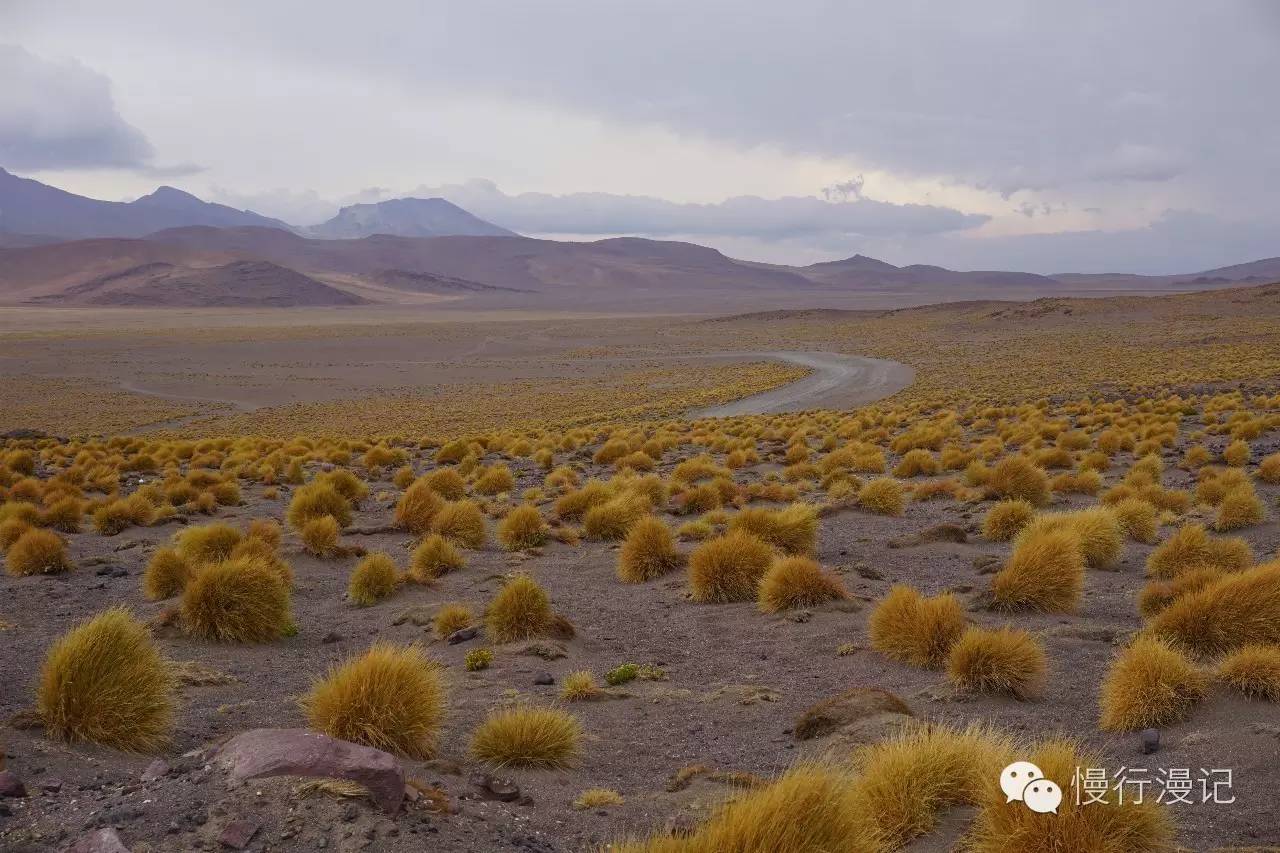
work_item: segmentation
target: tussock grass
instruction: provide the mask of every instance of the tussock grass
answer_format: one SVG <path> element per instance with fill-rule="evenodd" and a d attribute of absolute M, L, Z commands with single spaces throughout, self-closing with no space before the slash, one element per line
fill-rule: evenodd
<path fill-rule="evenodd" d="M 810 504 L 796 503 L 777 511 L 752 507 L 743 509 L 729 520 L 729 531 L 740 530 L 749 533 L 786 554 L 795 555 L 807 555 L 813 552 L 817 544 L 818 520 L 816 508 Z"/>
<path fill-rule="evenodd" d="M 450 501 L 457 501 L 463 499 L 466 493 L 466 483 L 461 474 L 454 467 L 442 467 L 426 475 L 422 479 L 430 489 L 434 491 L 441 497 Z"/>
<path fill-rule="evenodd" d="M 314 684 L 302 703 L 311 727 L 333 737 L 370 746 L 416 759 L 427 759 L 435 754 L 445 710 L 446 691 L 437 666 L 418 647 L 377 643 L 363 654 L 340 663 Z"/>
<path fill-rule="evenodd" d="M 465 564 L 464 556 L 449 541 L 439 534 L 432 534 L 423 540 L 413 551 L 410 561 L 410 576 L 419 583 L 429 583 L 449 572 L 461 569 Z"/>
<path fill-rule="evenodd" d="M 1134 497 L 1121 500 L 1111 506 L 1111 510 L 1123 531 L 1129 538 L 1142 543 L 1150 544 L 1156 541 L 1158 529 L 1158 519 L 1156 507 L 1146 500 Z"/>
<path fill-rule="evenodd" d="M 600 694 L 600 689 L 597 685 L 593 673 L 587 670 L 580 670 L 571 673 L 564 678 L 561 689 L 560 698 L 565 701 L 582 701 L 594 698 Z"/>
<path fill-rule="evenodd" d="M 310 520 L 326 516 L 333 517 L 339 526 L 344 527 L 350 524 L 352 519 L 352 507 L 348 499 L 330 482 L 316 481 L 298 488 L 294 493 L 286 514 L 286 518 L 290 526 L 300 532 Z"/>
<path fill-rule="evenodd" d="M 505 766 L 550 769 L 566 766 L 579 754 L 582 733 L 581 726 L 575 717 L 558 709 L 526 706 L 493 710 L 474 732 L 471 744 L 471 753 L 476 759 L 501 767 Z"/>
<path fill-rule="evenodd" d="M 8 548 L 27 531 L 33 529 L 33 525 L 21 518 L 8 518 L 0 523 L 0 552 L 7 552 Z"/>
<path fill-rule="evenodd" d="M 432 486 L 428 478 L 423 477 L 415 481 L 406 489 L 398 500 L 394 512 L 393 519 L 396 526 L 415 535 L 423 535 L 428 531 L 435 515 L 444 506 L 444 499 Z"/>
<path fill-rule="evenodd" d="M 487 537 L 484 516 L 478 505 L 468 500 L 445 502 L 435 513 L 430 523 L 430 530 L 465 548 L 476 550 L 484 547 Z"/>
<path fill-rule="evenodd" d="M 1140 637 L 1117 657 L 1102 684 L 1100 698 L 1101 716 L 1099 726 L 1106 731 L 1131 731 L 1151 727 L 1163 727 L 1185 718 L 1191 707 L 1206 694 L 1209 679 L 1192 661 L 1164 641 L 1150 637 Z"/>
<path fill-rule="evenodd" d="M 1151 553 L 1146 564 L 1146 572 L 1148 576 L 1160 578 L 1172 578 L 1189 569 L 1205 567 L 1214 567 L 1229 571 L 1241 570 L 1253 562 L 1252 548 L 1241 538 L 1212 538 L 1202 524 L 1193 522 L 1182 526 Z"/>
<path fill-rule="evenodd" d="M 649 515 L 651 508 L 650 502 L 646 495 L 628 492 L 619 495 L 588 509 L 583 516 L 583 529 L 586 536 L 591 539 L 607 541 L 613 541 L 625 538 L 632 526 L 641 519 Z"/>
<path fill-rule="evenodd" d="M 87 741 L 130 752 L 155 752 L 169 741 L 173 723 L 173 680 L 167 663 L 157 651 L 145 626 L 123 608 L 113 608 L 79 624 L 52 644 L 44 662 L 37 691 L 37 710 L 49 736 L 69 742 Z"/>
<path fill-rule="evenodd" d="M 148 600 L 155 601 L 166 599 L 181 593 L 191 577 L 192 567 L 175 548 L 163 548 L 156 551 L 149 561 L 144 571 L 142 581 L 143 593 Z"/>
<path fill-rule="evenodd" d="M 1018 455 L 1004 457 L 992 469 L 985 485 L 989 493 L 1000 498 L 1025 500 L 1035 506 L 1044 506 L 1049 502 L 1050 494 L 1048 478 L 1044 471 L 1027 458 Z"/>
<path fill-rule="evenodd" d="M 1216 667 L 1215 678 L 1217 682 L 1239 691 L 1249 697 L 1273 702 L 1280 701 L 1280 645 L 1246 645 L 1224 657 Z"/>
<path fill-rule="evenodd" d="M 890 658 L 918 667 L 933 668 L 941 665 L 952 647 L 966 629 L 967 622 L 959 601 L 951 592 L 927 599 L 911 586 L 895 585 L 876 606 L 868 618 L 868 629 L 872 647 Z"/>
<path fill-rule="evenodd" d="M 65 543 L 62 538 L 52 531 L 40 528 L 29 528 L 22 532 L 5 552 L 5 565 L 7 573 L 12 576 L 27 576 L 41 574 L 56 574 L 71 570 L 73 566 L 67 553 Z"/>
<path fill-rule="evenodd" d="M 445 639 L 450 635 L 457 631 L 470 626 L 474 621 L 474 617 L 470 608 L 463 604 L 457 603 L 450 603 L 442 606 L 433 619 L 433 630 L 438 638 Z"/>
<path fill-rule="evenodd" d="M 289 589 L 277 570 L 260 560 L 246 556 L 202 568 L 194 574 L 183 592 L 181 603 L 181 615 L 187 630 L 195 636 L 219 642 L 268 642 L 279 638 L 292 629 Z"/>
<path fill-rule="evenodd" d="M 1084 586 L 1084 559 L 1076 533 L 1065 530 L 1048 530 L 1021 539 L 1005 566 L 994 576 L 992 584 L 993 602 L 997 609 L 1008 611 L 1072 612 L 1077 606 Z"/>
<path fill-rule="evenodd" d="M 768 545 L 749 533 L 739 530 L 703 542 L 689 555 L 688 576 L 692 600 L 707 603 L 718 603 L 756 599 L 758 584 L 773 561 L 773 551 Z"/>
<path fill-rule="evenodd" d="M 1280 561 L 1274 561 L 1244 571 L 1231 573 L 1175 600 L 1149 622 L 1148 629 L 1153 635 L 1165 638 L 1204 656 L 1220 654 L 1251 644 L 1280 644 Z"/>
<path fill-rule="evenodd" d="M 1138 610 L 1145 617 L 1151 617 L 1160 612 L 1177 599 L 1187 594 L 1195 592 L 1220 579 L 1226 574 L 1221 568 L 1209 566 L 1186 570 L 1170 580 L 1150 580 L 1139 593 L 1138 602 Z"/>
<path fill-rule="evenodd" d="M 1032 519 L 1036 513 L 1035 506 L 1023 499 L 1007 499 L 998 502 L 988 511 L 983 520 L 982 535 L 986 540 L 996 542 L 1004 542 L 1012 540 Z"/>
<path fill-rule="evenodd" d="M 960 687 L 984 693 L 1008 693 L 1019 699 L 1037 699 L 1043 692 L 1047 671 L 1047 663 L 1043 643 L 1024 630 L 1007 627 L 992 629 L 970 626 L 950 649 L 947 661 L 947 674 L 952 683 Z"/>
<path fill-rule="evenodd" d="M 665 522 L 654 516 L 646 516 L 633 524 L 619 553 L 617 576 L 625 583 L 641 583 L 666 574 L 679 568 L 684 560 L 676 549 L 673 536 Z"/>
<path fill-rule="evenodd" d="M 368 606 L 390 596 L 398 586 L 398 572 L 394 559 L 384 552 L 373 552 L 364 557 L 353 571 L 348 583 L 348 598 L 358 606 Z"/>
<path fill-rule="evenodd" d="M 339 544 L 340 527 L 337 519 L 330 515 L 324 515 L 307 520 L 302 527 L 300 533 L 304 548 L 308 553 L 321 558 L 327 558 L 335 556 L 341 552 Z"/>
<path fill-rule="evenodd" d="M 1218 531 L 1230 531 L 1258 524 L 1266 519 L 1265 507 L 1250 483 L 1233 488 L 1227 492 L 1219 505 L 1215 526 Z"/>
<path fill-rule="evenodd" d="M 1023 529 L 1014 540 L 1015 550 L 1024 542 L 1050 531 L 1066 531 L 1075 535 L 1087 566 L 1103 569 L 1109 568 L 1122 557 L 1124 548 L 1123 532 L 1118 520 L 1110 508 L 1100 506 L 1076 511 L 1045 513 L 1035 516 Z"/>
<path fill-rule="evenodd" d="M 505 549 L 513 551 L 539 547 L 547 541 L 547 526 L 536 506 L 529 504 L 523 504 L 511 510 L 499 523 L 497 532 L 499 541 Z"/>
<path fill-rule="evenodd" d="M 838 577 L 824 570 L 816 561 L 804 556 L 790 556 L 775 559 L 760 581 L 758 596 L 759 608 L 764 612 L 778 612 L 790 609 L 815 606 L 833 600 L 847 598 L 848 592 Z"/>
<path fill-rule="evenodd" d="M 521 574 L 514 577 L 504 585 L 488 606 L 485 616 L 485 628 L 487 636 L 495 643 L 508 643 L 544 635 L 552 624 L 553 616 L 548 596 L 543 588 L 529 576 Z"/>
<path fill-rule="evenodd" d="M 870 480 L 859 489 L 857 496 L 858 504 L 867 511 L 877 514 L 893 516 L 901 515 L 905 507 L 905 498 L 901 483 L 895 479 L 883 477 Z"/>

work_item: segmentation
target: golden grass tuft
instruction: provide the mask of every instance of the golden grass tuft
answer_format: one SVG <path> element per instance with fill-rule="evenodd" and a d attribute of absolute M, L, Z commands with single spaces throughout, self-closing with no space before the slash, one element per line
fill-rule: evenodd
<path fill-rule="evenodd" d="M 606 541 L 614 541 L 625 538 L 634 523 L 649 515 L 651 508 L 649 499 L 643 494 L 626 492 L 588 509 L 583 516 L 583 529 L 586 536 L 591 539 Z"/>
<path fill-rule="evenodd" d="M 409 572 L 413 579 L 420 583 L 428 583 L 450 572 L 461 569 L 465 563 L 464 557 L 449 540 L 438 534 L 431 534 L 416 547 L 411 556 Z"/>
<path fill-rule="evenodd" d="M 875 607 L 868 619 L 868 629 L 872 647 L 888 657 L 913 666 L 933 668 L 941 665 L 952 647 L 966 629 L 967 622 L 959 600 L 949 592 L 927 599 L 911 586 L 895 585 Z"/>
<path fill-rule="evenodd" d="M 431 485 L 427 477 L 423 477 L 413 482 L 401 495 L 394 510 L 393 519 L 395 525 L 415 535 L 424 535 L 428 530 L 435 515 L 443 506 L 445 502 L 441 496 Z"/>
<path fill-rule="evenodd" d="M 1103 569 L 1109 568 L 1122 557 L 1124 548 L 1123 532 L 1115 515 L 1108 507 L 1098 506 L 1076 511 L 1043 513 L 1033 518 L 1016 537 L 1014 544 L 1015 551 L 1021 543 L 1050 531 L 1065 531 L 1074 534 L 1087 566 Z"/>
<path fill-rule="evenodd" d="M 1197 653 L 1207 655 L 1222 654 L 1247 645 L 1280 643 L 1280 561 L 1274 561 L 1244 571 L 1229 573 L 1197 590 L 1177 598 L 1149 622 L 1148 629 L 1154 635 L 1165 638 Z"/>
<path fill-rule="evenodd" d="M 1044 506 L 1049 502 L 1050 494 L 1048 478 L 1044 471 L 1024 456 L 1014 455 L 1003 458 L 992 468 L 985 486 L 989 493 L 1001 498 L 1012 499 L 1023 499 L 1036 506 Z"/>
<path fill-rule="evenodd" d="M 339 545 L 340 528 L 337 519 L 330 515 L 324 515 L 307 520 L 301 529 L 300 534 L 305 550 L 315 556 L 322 558 L 334 557 L 342 551 Z"/>
<path fill-rule="evenodd" d="M 997 609 L 1008 611 L 1070 612 L 1077 608 L 1084 584 L 1084 559 L 1076 533 L 1065 530 L 1048 530 L 1021 539 L 1003 568 L 994 576 L 992 584 L 993 604 Z"/>
<path fill-rule="evenodd" d="M 498 539 L 505 549 L 514 551 L 538 547 L 545 544 L 547 536 L 547 526 L 537 507 L 530 504 L 521 504 L 510 511 L 501 521 L 498 526 Z"/>
<path fill-rule="evenodd" d="M 508 581 L 489 604 L 485 616 L 485 629 L 487 635 L 493 643 L 508 643 L 543 635 L 552 624 L 553 616 L 548 596 L 543 588 L 528 575 L 520 574 Z"/>
<path fill-rule="evenodd" d="M 1141 498 L 1133 497 L 1123 499 L 1114 504 L 1110 508 L 1124 533 L 1133 540 L 1147 544 L 1155 543 L 1157 537 L 1158 527 L 1157 509 L 1153 504 Z"/>
<path fill-rule="evenodd" d="M 368 606 L 390 596 L 396 589 L 398 582 L 398 573 L 394 558 L 383 552 L 373 552 L 364 557 L 351 574 L 348 586 L 348 595 L 351 601 L 359 606 Z"/>
<path fill-rule="evenodd" d="M 427 759 L 434 756 L 445 711 L 446 692 L 438 666 L 429 660 L 418 647 L 377 643 L 362 655 L 350 658 L 334 667 L 314 685 L 302 702 L 310 727 L 336 738 L 370 746 L 416 759 Z"/>
<path fill-rule="evenodd" d="M 1199 590 L 1223 577 L 1226 573 L 1220 568 L 1208 566 L 1186 570 L 1170 580 L 1153 580 L 1148 582 L 1140 592 L 1138 598 L 1138 611 L 1145 617 L 1150 618 L 1165 609 L 1169 604 L 1185 595 Z"/>
<path fill-rule="evenodd" d="M 37 710 L 49 736 L 69 742 L 87 741 L 130 752 L 155 752 L 169 742 L 173 721 L 173 680 L 168 666 L 155 647 L 145 626 L 123 608 L 112 608 L 76 626 L 52 644 L 44 662 L 37 692 Z"/>
<path fill-rule="evenodd" d="M 1253 560 L 1252 550 L 1245 541 L 1237 538 L 1225 539 L 1210 537 L 1202 524 L 1192 522 L 1181 527 L 1151 553 L 1145 566 L 1148 576 L 1163 578 L 1173 577 L 1189 569 L 1210 566 L 1232 571 L 1247 567 Z"/>
<path fill-rule="evenodd" d="M 818 520 L 816 507 L 808 504 L 797 503 L 780 510 L 748 508 L 742 510 L 729 520 L 729 530 L 742 530 L 755 536 L 759 539 L 787 554 L 796 555 L 806 555 L 813 552 L 817 544 Z"/>
<path fill-rule="evenodd" d="M 1265 507 L 1250 483 L 1234 488 L 1227 492 L 1219 505 L 1214 527 L 1219 531 L 1230 531 L 1261 523 L 1266 517 Z"/>
<path fill-rule="evenodd" d="M 756 599 L 758 584 L 773 561 L 773 551 L 768 545 L 749 533 L 739 530 L 703 542 L 691 553 L 688 564 L 688 577 L 692 600 L 707 603 L 718 603 Z"/>
<path fill-rule="evenodd" d="M 435 513 L 430 523 L 431 532 L 438 534 L 462 547 L 474 550 L 483 548 L 487 538 L 484 514 L 476 503 L 466 500 L 446 502 Z"/>
<path fill-rule="evenodd" d="M 1180 652 L 1162 640 L 1150 637 L 1140 637 L 1117 656 L 1102 684 L 1100 696 L 1101 717 L 1099 725 L 1105 731 L 1132 731 L 1150 727 L 1163 727 L 1185 718 L 1191 707 L 1206 694 L 1209 679 L 1196 665 Z"/>
<path fill-rule="evenodd" d="M 843 584 L 837 576 L 824 570 L 816 561 L 804 556 L 791 556 L 775 559 L 760 581 L 758 593 L 759 607 L 762 612 L 778 612 L 789 609 L 814 606 L 828 601 L 847 598 L 848 594 Z"/>
<path fill-rule="evenodd" d="M 682 557 L 676 549 L 670 528 L 659 518 L 650 515 L 639 520 L 633 524 L 620 550 L 617 571 L 618 578 L 627 583 L 641 583 L 666 574 L 679 568 L 683 562 Z"/>
<path fill-rule="evenodd" d="M 223 561 L 229 558 L 235 546 L 239 544 L 242 538 L 240 531 L 224 522 L 185 528 L 174 535 L 173 541 L 175 552 L 191 565 L 198 565 Z"/>
<path fill-rule="evenodd" d="M 181 615 L 187 630 L 195 636 L 218 642 L 267 642 L 281 637 L 292 629 L 289 588 L 276 569 L 260 559 L 241 557 L 202 568 L 195 573 L 184 590 L 181 602 Z"/>
<path fill-rule="evenodd" d="M 1275 702 L 1280 700 L 1280 646 L 1255 644 L 1242 647 L 1223 658 L 1216 667 L 1215 678 L 1218 682 L 1241 692 L 1248 697 Z"/>
<path fill-rule="evenodd" d="M 620 793 L 613 789 L 594 788 L 583 791 L 573 802 L 573 807 L 580 810 L 597 809 L 612 805 L 622 805 L 624 800 Z"/>
<path fill-rule="evenodd" d="M 301 531 L 310 520 L 326 516 L 332 516 L 342 528 L 349 525 L 352 519 L 352 510 L 351 503 L 332 483 L 317 481 L 298 488 L 294 493 L 286 514 L 287 522 L 296 530 Z"/>
<path fill-rule="evenodd" d="M 156 551 L 149 561 L 143 573 L 142 584 L 143 593 L 148 600 L 157 601 L 172 597 L 182 592 L 191 577 L 192 567 L 175 548 L 163 548 Z"/>
<path fill-rule="evenodd" d="M 509 468 L 504 463 L 496 463 L 489 467 L 481 470 L 473 486 L 475 493 L 482 495 L 496 495 L 510 492 L 516 485 L 515 479 Z"/>
<path fill-rule="evenodd" d="M 1019 699 L 1034 699 L 1042 695 L 1047 672 L 1047 664 L 1043 643 L 1024 630 L 1007 627 L 989 629 L 973 626 L 965 631 L 952 647 L 948 655 L 947 674 L 952 683 L 960 687 L 984 693 L 1007 693 Z"/>
<path fill-rule="evenodd" d="M 905 507 L 905 498 L 901 483 L 893 478 L 882 477 L 870 480 L 859 489 L 857 495 L 858 504 L 867 511 L 877 514 L 893 516 L 901 515 Z"/>
<path fill-rule="evenodd" d="M 39 528 L 31 528 L 22 532 L 6 551 L 5 562 L 7 573 L 13 576 L 27 576 L 41 574 L 55 574 L 70 571 L 74 567 L 67 554 L 66 546 L 62 538 L 52 531 Z"/>
<path fill-rule="evenodd" d="M 1036 510 L 1032 504 L 1023 499 L 1007 499 L 998 502 L 988 511 L 983 521 L 982 534 L 985 539 L 994 542 L 1004 542 L 1012 540 L 1031 520 L 1035 516 Z"/>
<path fill-rule="evenodd" d="M 580 670 L 569 674 L 563 679 L 560 698 L 565 701 L 582 701 L 594 698 L 600 694 L 600 689 L 597 685 L 593 673 L 586 670 Z"/>
<path fill-rule="evenodd" d="M 438 638 L 445 639 L 455 632 L 471 625 L 474 621 L 474 617 L 470 608 L 463 604 L 457 603 L 449 603 L 442 606 L 433 619 L 433 630 Z"/>
<path fill-rule="evenodd" d="M 33 529 L 33 524 L 21 518 L 8 518 L 0 523 L 0 552 L 7 551 L 10 546 L 27 531 Z"/>
<path fill-rule="evenodd" d="M 476 758 L 499 767 L 521 767 L 547 769 L 561 768 L 567 765 L 579 754 L 582 729 L 576 718 L 562 710 L 529 706 L 518 706 L 493 710 L 474 732 L 471 744 L 471 754 Z"/>

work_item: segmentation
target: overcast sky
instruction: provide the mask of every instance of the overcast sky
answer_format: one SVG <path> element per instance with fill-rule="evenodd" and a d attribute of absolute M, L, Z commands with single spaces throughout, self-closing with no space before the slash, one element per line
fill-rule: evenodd
<path fill-rule="evenodd" d="M 1052 271 L 1187 271 L 1280 254 L 1280 0 L 1049 0 L 712 2 L 708 0 L 363 0 L 225 0 L 198 4 L 156 0 L 0 0 L 0 167 L 96 198 L 131 199 L 163 183 L 298 224 L 320 222 L 344 203 L 435 193 L 521 233 L 587 238 L 624 233 L 698 241 L 749 259 L 806 262 L 862 253 L 899 263 Z"/>

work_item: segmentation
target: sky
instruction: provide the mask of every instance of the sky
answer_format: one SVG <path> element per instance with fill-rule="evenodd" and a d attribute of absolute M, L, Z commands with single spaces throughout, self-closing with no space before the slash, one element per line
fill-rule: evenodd
<path fill-rule="evenodd" d="M 505 227 L 536 236 L 583 240 L 623 234 L 695 241 L 750 260 L 801 264 L 865 253 L 895 263 L 1036 271 L 1186 272 L 1280 254 L 1280 0 L 974 0 L 953 4 L 913 0 L 733 0 L 365 0 L 359 4 L 308 0 L 228 0 L 199 4 L 154 0 L 0 0 L 0 167 L 83 195 L 130 200 L 164 184 L 303 226 L 325 220 L 344 204 L 437 194 Z"/>

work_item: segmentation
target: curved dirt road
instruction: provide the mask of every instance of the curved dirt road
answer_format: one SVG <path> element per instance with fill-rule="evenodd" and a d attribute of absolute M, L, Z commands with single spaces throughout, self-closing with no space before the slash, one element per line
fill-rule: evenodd
<path fill-rule="evenodd" d="M 910 385 L 915 376 L 912 368 L 894 361 L 833 353 L 781 351 L 777 352 L 735 353 L 735 357 L 766 357 L 805 366 L 814 370 L 809 376 L 775 389 L 720 405 L 690 412 L 689 417 L 696 418 L 784 412 L 823 408 L 846 409 L 870 403 L 888 396 Z"/>

